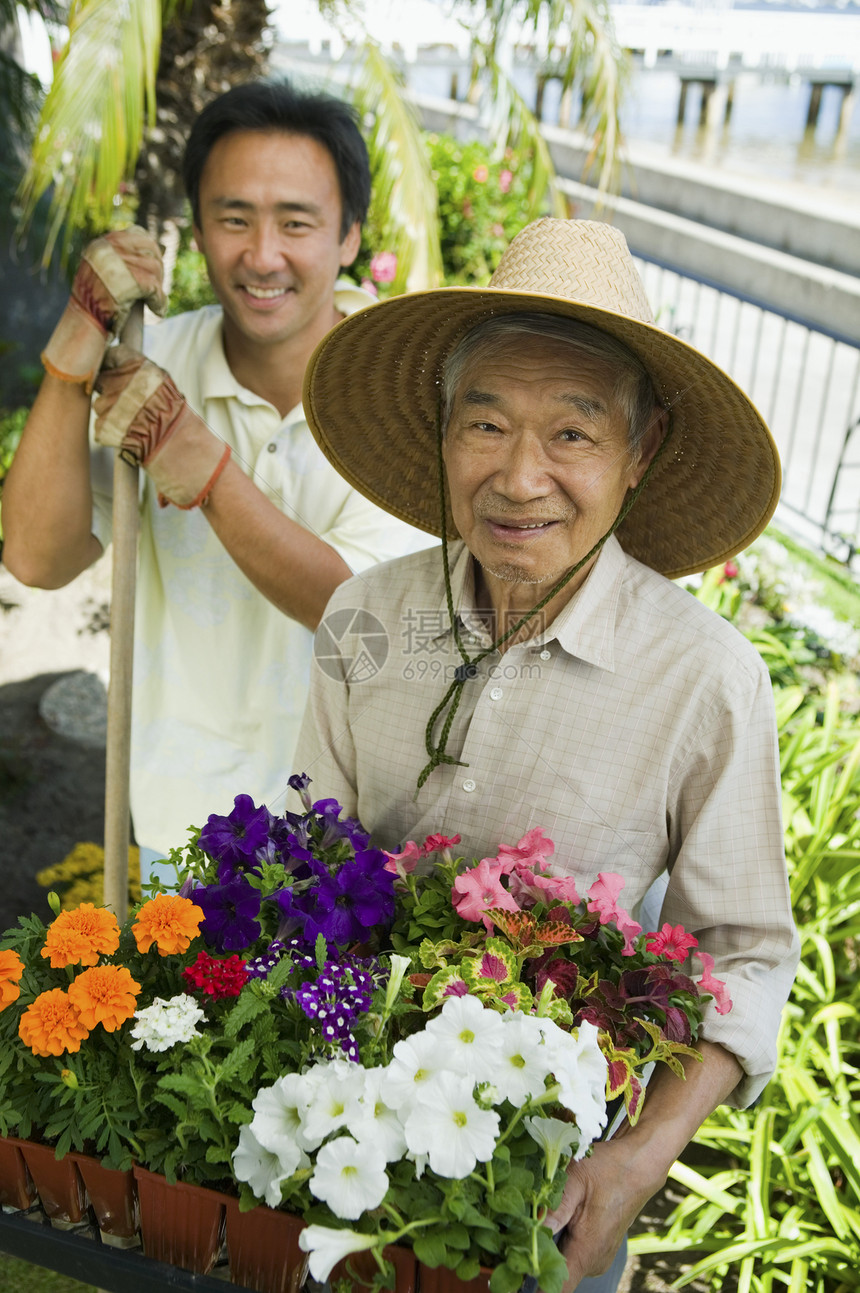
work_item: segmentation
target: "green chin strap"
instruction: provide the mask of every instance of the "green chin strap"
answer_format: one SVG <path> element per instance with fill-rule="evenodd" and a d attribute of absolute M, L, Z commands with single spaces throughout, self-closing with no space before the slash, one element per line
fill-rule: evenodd
<path fill-rule="evenodd" d="M 425 729 L 425 747 L 429 760 L 418 777 L 416 795 L 436 768 L 443 764 L 465 767 L 470 765 L 447 754 L 447 744 L 466 682 L 477 675 L 477 664 L 516 634 L 546 606 L 599 551 L 624 520 L 648 481 L 672 434 L 673 424 L 671 410 L 667 410 L 668 422 L 666 433 L 640 481 L 629 493 L 611 527 L 594 545 L 585 556 L 559 579 L 540 602 L 484 650 L 471 658 L 461 640 L 453 602 L 448 553 L 446 487 L 442 443 L 441 404 L 437 414 L 437 454 L 439 495 L 441 503 L 441 539 L 447 608 L 454 637 L 463 662 L 455 671 L 454 681 L 430 716 Z M 437 722 L 447 708 L 438 741 L 434 744 L 433 732 Z"/>

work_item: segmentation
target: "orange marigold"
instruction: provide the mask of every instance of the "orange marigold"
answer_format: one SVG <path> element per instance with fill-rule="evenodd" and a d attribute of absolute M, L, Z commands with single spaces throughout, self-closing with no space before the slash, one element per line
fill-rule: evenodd
<path fill-rule="evenodd" d="M 19 1023 L 19 1035 L 35 1054 L 43 1057 L 61 1055 L 64 1051 L 77 1052 L 80 1048 L 80 1043 L 89 1036 L 89 1030 L 82 1022 L 76 1007 L 62 989 L 56 988 L 43 993 L 27 1008 Z"/>
<path fill-rule="evenodd" d="M 120 930 L 116 917 L 108 909 L 86 902 L 71 911 L 62 911 L 48 928 L 45 945 L 41 952 L 42 957 L 50 957 L 51 968 L 61 968 L 69 965 L 80 964 L 91 966 L 97 965 L 100 955 L 112 953 L 118 949 Z"/>
<path fill-rule="evenodd" d="M 0 1012 L 18 998 L 20 991 L 18 983 L 24 972 L 25 966 L 19 955 L 14 950 L 0 950 Z"/>
<path fill-rule="evenodd" d="M 91 1030 L 100 1022 L 106 1031 L 113 1032 L 135 1013 L 136 998 L 142 986 L 134 980 L 126 967 L 109 965 L 91 967 L 78 975 L 67 989 L 69 998 L 77 1009 L 83 1024 Z"/>
<path fill-rule="evenodd" d="M 189 899 L 175 895 L 161 894 L 142 906 L 132 927 L 139 951 L 146 953 L 154 943 L 160 955 L 165 956 L 185 952 L 198 933 L 205 914 L 202 908 Z"/>

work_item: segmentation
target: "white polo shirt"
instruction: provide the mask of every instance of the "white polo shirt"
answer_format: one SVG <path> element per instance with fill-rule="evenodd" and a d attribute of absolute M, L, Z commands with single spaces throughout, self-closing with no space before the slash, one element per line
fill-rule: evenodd
<path fill-rule="evenodd" d="M 187 827 L 203 825 L 210 813 L 229 813 L 236 794 L 245 793 L 281 812 L 307 692 L 313 634 L 275 608 L 239 570 L 199 510 L 160 508 L 146 474 L 142 472 L 141 525 L 136 605 L 131 784 L 131 806 L 136 838 L 141 845 L 163 852 L 187 842 Z M 274 407 L 236 382 L 224 356 L 220 307 L 213 306 L 174 317 L 146 330 L 144 349 L 149 357 L 168 370 L 189 403 L 217 435 L 232 446 L 234 459 L 278 509 L 331 545 L 356 574 L 379 561 L 427 547 L 433 538 L 391 517 L 364 499 L 338 475 L 315 444 L 299 405 L 283 419 Z M 94 533 L 104 547 L 110 542 L 113 450 L 93 449 Z M 347 314 L 373 299 L 347 282 L 338 282 L 334 303 Z"/>

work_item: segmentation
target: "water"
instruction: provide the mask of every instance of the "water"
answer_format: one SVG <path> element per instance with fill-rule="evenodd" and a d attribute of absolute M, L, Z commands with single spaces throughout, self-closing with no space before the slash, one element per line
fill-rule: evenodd
<path fill-rule="evenodd" d="M 642 143 L 663 154 L 683 158 L 736 174 L 802 186 L 841 204 L 860 201 L 860 95 L 857 100 L 841 142 L 837 140 L 837 126 L 842 96 L 838 88 L 825 88 L 815 137 L 804 136 L 810 91 L 807 82 L 781 83 L 748 73 L 737 76 L 734 105 L 729 125 L 723 129 L 721 122 L 709 135 L 698 128 L 699 92 L 694 86 L 689 92 L 684 127 L 676 130 L 680 83 L 676 74 L 668 70 L 635 68 L 621 112 L 623 134 L 631 145 Z M 448 97 L 450 86 L 450 69 L 410 66 L 407 76 L 416 93 Z M 560 92 L 557 81 L 546 85 L 543 118 L 548 122 L 557 122 Z M 535 102 L 535 77 L 529 69 L 516 69 L 513 79 L 529 105 Z"/>

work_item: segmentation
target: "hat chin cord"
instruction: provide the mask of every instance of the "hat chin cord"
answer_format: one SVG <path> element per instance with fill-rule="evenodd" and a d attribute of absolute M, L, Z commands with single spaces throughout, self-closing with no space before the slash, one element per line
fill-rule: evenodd
<path fill-rule="evenodd" d="M 437 453 L 439 496 L 441 501 L 441 540 L 447 609 L 455 642 L 464 662 L 455 669 L 454 681 L 430 716 L 425 729 L 425 749 L 430 759 L 418 777 L 416 796 L 434 770 L 443 764 L 465 767 L 470 765 L 447 754 L 447 744 L 466 681 L 477 676 L 477 665 L 517 633 L 545 607 L 600 550 L 625 519 L 644 488 L 664 451 L 673 430 L 672 411 L 668 409 L 668 425 L 662 440 L 638 484 L 630 491 L 612 525 L 579 562 L 564 574 L 535 606 L 489 646 L 471 658 L 461 639 L 453 604 L 447 538 L 447 495 L 442 445 L 441 400 L 437 410 Z M 447 708 L 447 712 L 436 745 L 433 740 L 433 732 L 437 722 Z"/>

